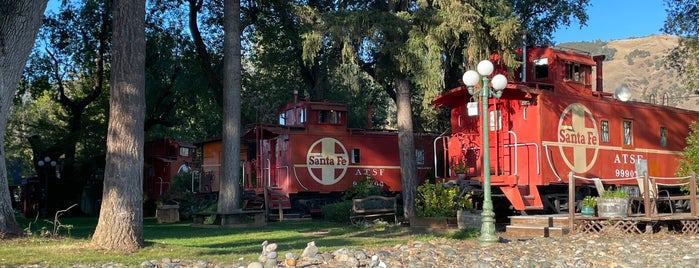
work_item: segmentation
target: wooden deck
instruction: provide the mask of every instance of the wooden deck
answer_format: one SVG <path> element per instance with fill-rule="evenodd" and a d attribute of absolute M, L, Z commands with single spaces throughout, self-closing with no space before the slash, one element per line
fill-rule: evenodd
<path fill-rule="evenodd" d="M 662 231 L 667 231 L 680 234 L 694 235 L 699 233 L 699 217 L 690 215 L 690 213 L 658 214 L 652 217 L 647 217 L 643 214 L 633 214 L 626 217 L 584 217 L 579 213 L 575 213 L 572 228 L 569 226 L 570 221 L 569 214 L 540 215 L 510 216 L 510 223 L 505 230 L 507 234 L 520 237 L 538 237 L 561 236 L 576 233 L 605 233 L 628 234 L 650 234 Z"/>
<path fill-rule="evenodd" d="M 673 214 L 658 214 L 648 217 L 643 214 L 634 214 L 627 217 L 584 217 L 577 215 L 574 219 L 574 224 L 573 233 L 594 233 L 611 232 L 618 233 L 649 234 L 664 230 L 684 234 L 699 234 L 699 217 L 690 215 L 692 213 L 675 213 Z"/>
<path fill-rule="evenodd" d="M 632 233 L 652 233 L 663 229 L 685 234 L 695 234 L 699 233 L 699 197 L 696 192 L 696 178 L 693 172 L 686 183 L 689 187 L 690 191 L 690 195 L 660 197 L 660 196 L 649 194 L 649 187 L 642 187 L 641 197 L 631 198 L 634 202 L 639 202 L 639 208 L 643 208 L 643 214 L 634 214 L 631 208 L 627 217 L 584 217 L 578 213 L 573 213 L 576 211 L 574 202 L 569 202 L 568 227 L 572 233 L 588 233 L 609 232 Z M 658 202 L 678 202 L 676 201 L 687 201 L 689 209 L 689 213 L 658 213 L 657 206 Z M 576 200 L 575 193 L 576 176 L 571 172 L 568 176 L 568 184 L 570 200 Z M 645 185 L 651 185 L 656 188 L 656 182 L 654 178 L 651 179 L 647 174 L 643 174 L 643 181 L 645 181 Z"/>

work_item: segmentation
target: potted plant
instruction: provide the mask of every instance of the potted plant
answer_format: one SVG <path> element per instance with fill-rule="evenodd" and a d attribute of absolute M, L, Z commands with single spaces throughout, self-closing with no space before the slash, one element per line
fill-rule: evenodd
<path fill-rule="evenodd" d="M 625 190 L 621 188 L 617 188 L 616 190 L 608 190 L 603 192 L 601 196 L 597 200 L 597 205 L 598 215 L 601 217 L 624 217 L 628 216 L 628 208 L 629 198 L 628 194 Z"/>
<path fill-rule="evenodd" d="M 597 204 L 597 201 L 595 197 L 590 196 L 586 196 L 582 201 L 581 214 L 585 217 L 590 217 L 594 216 L 595 212 L 595 208 Z"/>
<path fill-rule="evenodd" d="M 481 214 L 477 212 L 474 206 L 472 198 L 472 192 L 466 193 L 462 192 L 460 196 L 457 199 L 457 209 L 456 213 L 457 217 L 457 227 L 460 229 L 468 228 L 475 229 L 480 229 L 482 220 Z"/>
<path fill-rule="evenodd" d="M 461 181 L 465 180 L 466 178 L 466 174 L 468 170 L 468 166 L 465 160 L 461 159 L 454 161 L 452 161 L 451 166 L 452 171 L 456 174 L 459 181 L 459 185 L 461 185 Z"/>

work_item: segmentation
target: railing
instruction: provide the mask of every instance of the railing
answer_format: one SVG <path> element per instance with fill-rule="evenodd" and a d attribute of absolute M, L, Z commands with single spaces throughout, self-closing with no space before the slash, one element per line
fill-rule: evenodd
<path fill-rule="evenodd" d="M 651 209 L 651 202 L 655 202 L 661 199 L 674 201 L 689 200 L 690 211 L 691 217 L 696 217 L 698 213 L 697 203 L 696 182 L 696 174 L 693 171 L 689 176 L 681 177 L 653 177 L 649 176 L 645 172 L 641 178 L 644 180 L 644 185 L 649 187 L 643 187 L 644 216 L 650 218 L 657 216 L 657 212 L 653 212 Z M 614 178 L 608 179 L 592 178 L 588 178 L 577 176 L 571 171 L 568 175 L 569 205 L 569 215 L 568 215 L 570 231 L 573 233 L 575 225 L 575 190 L 576 180 L 581 180 L 593 182 L 598 181 L 608 182 L 621 181 L 626 181 L 638 178 Z M 650 196 L 650 187 L 657 188 L 657 185 L 666 186 L 679 186 L 688 185 L 690 189 L 690 194 L 687 196 L 680 196 L 658 197 L 656 189 L 656 194 L 652 199 Z M 657 183 L 658 180 L 666 180 L 677 181 L 688 180 L 687 182 L 677 183 Z"/>

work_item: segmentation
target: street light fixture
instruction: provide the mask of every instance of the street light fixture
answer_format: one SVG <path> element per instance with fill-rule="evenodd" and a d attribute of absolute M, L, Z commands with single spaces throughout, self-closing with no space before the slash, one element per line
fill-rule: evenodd
<path fill-rule="evenodd" d="M 52 170 L 50 169 L 52 168 L 55 170 L 57 163 L 56 161 L 52 161 L 50 157 L 46 156 L 44 159 L 37 162 L 38 166 L 42 169 L 43 173 L 44 180 L 43 197 L 44 205 L 41 211 L 42 217 L 48 217 L 49 212 L 48 203 L 49 205 L 48 196 L 48 187 L 49 175 Z"/>
<path fill-rule="evenodd" d="M 498 99 L 502 96 L 503 90 L 507 85 L 507 78 L 501 74 L 495 75 L 490 82 L 488 77 L 492 74 L 494 67 L 492 63 L 488 60 L 482 60 L 477 66 L 477 72 L 472 70 L 465 72 L 462 78 L 463 83 L 468 87 L 468 93 L 474 96 L 480 95 L 481 102 L 482 150 L 482 156 L 483 162 L 482 166 L 483 176 L 483 186 L 484 196 L 482 216 L 481 234 L 479 239 L 481 246 L 486 246 L 494 243 L 498 239 L 495 234 L 493 204 L 491 199 L 490 166 L 489 146 L 488 117 L 488 100 L 491 96 Z M 473 88 L 481 82 L 481 88 L 476 90 Z M 491 82 L 492 90 L 488 83 Z"/>

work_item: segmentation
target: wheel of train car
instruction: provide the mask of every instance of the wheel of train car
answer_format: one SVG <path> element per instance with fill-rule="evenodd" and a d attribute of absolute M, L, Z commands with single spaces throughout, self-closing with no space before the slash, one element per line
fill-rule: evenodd
<path fill-rule="evenodd" d="M 564 199 L 562 195 L 554 194 L 545 194 L 547 195 L 542 195 L 542 199 L 544 210 L 543 208 L 543 213 L 546 214 L 559 214 L 563 210 L 562 205 L 566 205 L 567 207 L 567 197 L 565 197 Z"/>

